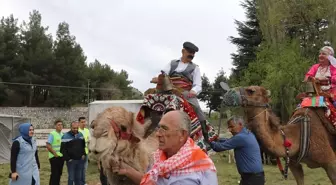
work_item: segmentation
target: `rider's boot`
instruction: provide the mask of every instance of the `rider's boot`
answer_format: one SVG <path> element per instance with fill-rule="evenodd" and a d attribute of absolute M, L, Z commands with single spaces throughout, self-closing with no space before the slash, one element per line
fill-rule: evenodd
<path fill-rule="evenodd" d="M 207 131 L 206 120 L 204 120 L 200 122 L 203 136 L 204 137 L 204 141 L 207 151 L 211 150 L 211 146 L 210 145 L 208 133 Z"/>

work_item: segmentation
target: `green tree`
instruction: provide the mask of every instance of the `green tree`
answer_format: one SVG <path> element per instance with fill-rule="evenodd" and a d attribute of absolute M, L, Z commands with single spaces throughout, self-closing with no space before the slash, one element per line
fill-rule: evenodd
<path fill-rule="evenodd" d="M 5 90 L 8 88 L 5 84 L 1 83 L 3 82 L 2 78 L 5 76 L 10 76 L 10 67 L 8 66 L 7 65 L 5 61 L 4 62 L 5 46 L 6 46 L 4 40 L 4 30 L 1 24 L 0 26 L 0 106 L 6 99 L 7 101 L 8 96 Z"/>
<path fill-rule="evenodd" d="M 40 84 L 48 84 L 49 82 L 47 77 L 51 72 L 52 68 L 48 68 L 48 63 L 53 63 L 53 53 L 52 49 L 53 45 L 52 35 L 47 33 L 49 27 L 45 27 L 41 25 L 42 18 L 41 14 L 35 10 L 30 14 L 29 23 L 23 22 L 21 30 L 21 46 L 24 64 L 22 69 L 24 75 L 20 76 L 16 76 L 17 81 L 25 83 Z M 22 95 L 28 96 L 28 106 L 32 106 L 33 100 L 37 104 L 42 103 L 46 100 L 47 96 L 47 89 L 43 87 L 29 86 L 26 88 L 21 88 Z"/>
<path fill-rule="evenodd" d="M 116 75 L 116 73 L 111 69 L 109 65 L 103 65 L 97 60 L 96 60 L 88 65 L 88 77 L 90 80 L 90 86 L 102 88 L 106 86 L 106 82 L 110 82 Z M 99 90 L 93 90 L 91 96 L 91 100 L 103 100 L 106 95 L 101 94 L 103 93 L 107 93 L 106 90 L 101 91 Z"/>
<path fill-rule="evenodd" d="M 107 100 L 116 99 L 125 99 L 142 98 L 143 94 L 129 85 L 133 82 L 128 79 L 128 73 L 124 70 L 119 71 L 121 72 L 116 72 L 112 69 L 107 64 L 103 65 L 97 60 L 94 62 L 89 64 L 88 71 L 88 77 L 90 81 L 91 86 L 102 88 L 99 90 L 94 90 L 92 93 L 92 98 L 97 99 Z"/>
<path fill-rule="evenodd" d="M 52 67 L 54 76 L 52 76 L 50 82 L 54 82 L 51 84 L 60 85 L 72 86 L 81 87 L 86 87 L 87 81 L 86 75 L 87 67 L 85 61 L 86 61 L 86 57 L 80 45 L 76 41 L 75 36 L 71 35 L 69 28 L 69 24 L 63 22 L 58 25 L 58 28 L 56 34 L 56 40 L 54 44 L 54 51 L 55 61 Z M 54 88 L 50 90 L 50 95 L 49 104 L 56 106 L 70 106 L 76 103 L 85 103 L 86 92 L 84 90 L 72 89 L 58 89 Z"/>
<path fill-rule="evenodd" d="M 1 18 L 0 29 L 0 77 L 1 81 L 6 82 L 13 82 L 13 79 L 18 72 L 22 67 L 22 61 L 20 58 L 20 39 L 19 34 L 18 19 L 13 17 L 15 16 L 11 15 L 5 18 L 3 17 Z M 8 99 L 11 99 L 11 103 L 20 105 L 22 103 L 18 97 L 13 89 L 14 89 L 14 86 L 10 86 L 2 84 L 0 87 L 0 103 L 5 103 L 5 102 L 9 103 Z"/>
<path fill-rule="evenodd" d="M 47 33 L 49 27 L 41 25 L 42 16 L 38 11 L 34 10 L 29 14 L 29 19 L 26 23 L 24 20 L 20 28 L 18 25 L 18 20 L 12 15 L 1 19 L 0 26 L 0 104 L 8 106 L 72 106 L 76 104 L 84 104 L 94 100 L 109 99 L 139 99 L 143 98 L 143 94 L 138 90 L 131 86 L 133 82 L 129 78 L 127 71 L 123 70 L 119 72 L 115 71 L 107 64 L 102 64 L 97 60 L 87 65 L 85 55 L 81 47 L 76 41 L 75 36 L 71 34 L 67 23 L 63 22 L 59 24 L 54 41 L 51 34 Z M 88 84 L 90 87 L 90 101 L 87 96 L 87 90 Z M 26 85 L 10 84 L 4 82 L 23 83 Z M 56 86 L 69 86 L 73 88 L 55 87 Z M 32 84 L 43 84 L 41 85 L 34 85 Z"/>
<path fill-rule="evenodd" d="M 223 89 L 221 88 L 220 83 L 221 82 L 228 82 L 228 78 L 227 78 L 223 69 L 222 67 L 217 74 L 217 75 L 213 84 L 213 91 L 211 96 L 210 101 L 211 102 L 209 108 L 212 110 L 219 111 L 221 103 L 222 102 L 220 97 L 222 96 Z"/>
<path fill-rule="evenodd" d="M 272 94 L 272 100 L 274 105 L 276 109 L 280 114 L 282 120 L 286 121 L 294 110 L 298 102 L 295 98 L 297 94 L 303 91 L 302 87 L 302 83 L 305 74 L 314 61 L 306 58 L 301 54 L 300 41 L 292 41 L 283 44 L 275 49 L 270 46 L 268 50 L 264 50 L 264 52 L 269 54 L 264 58 L 264 65 L 266 68 L 266 76 L 262 84 L 264 86 L 271 90 Z"/>
<path fill-rule="evenodd" d="M 277 45 L 286 40 L 289 39 L 299 40 L 300 44 L 304 52 L 304 56 L 315 57 L 315 52 L 318 51 L 325 41 L 335 41 L 335 34 L 330 33 L 335 33 L 336 29 L 335 24 L 336 19 L 335 16 L 335 10 L 334 6 L 329 6 L 335 2 L 332 0 L 327 0 L 322 3 L 317 0 L 304 1 L 294 0 L 295 1 L 287 0 L 282 1 L 272 0 L 257 0 L 257 4 L 259 5 L 258 13 L 258 17 L 265 40 L 272 45 Z"/>
<path fill-rule="evenodd" d="M 139 90 L 136 88 L 132 87 L 132 95 L 131 99 L 140 100 L 138 99 L 143 99 L 144 98 L 144 94 Z"/>
<path fill-rule="evenodd" d="M 130 86 L 132 82 L 131 80 L 128 80 L 128 75 L 127 71 L 123 70 L 122 70 L 116 74 L 118 75 L 113 79 L 113 83 L 121 90 L 122 94 L 121 100 L 122 99 L 127 99 L 131 97 L 132 95 L 132 87 Z"/>
<path fill-rule="evenodd" d="M 309 1 L 287 0 L 282 1 L 270 0 L 256 0 L 257 9 L 257 17 L 263 38 L 261 43 L 256 52 L 257 56 L 254 61 L 249 63 L 247 68 L 243 70 L 243 73 L 238 81 L 234 81 L 234 78 L 230 79 L 234 85 L 260 85 L 272 90 L 272 106 L 279 114 L 283 121 L 287 120 L 298 103 L 295 99 L 296 95 L 303 90 L 301 87 L 304 76 L 310 66 L 317 61 L 318 50 L 328 41 L 335 41 L 335 34 L 330 34 L 336 32 L 335 23 L 336 23 L 335 8 L 329 5 L 333 0 L 328 0 L 323 3 L 316 0 Z"/>
<path fill-rule="evenodd" d="M 230 36 L 230 42 L 238 47 L 237 53 L 231 54 L 234 68 L 232 69 L 232 73 L 230 78 L 231 80 L 240 81 L 240 78 L 243 74 L 243 70 L 247 68 L 249 63 L 250 63 L 256 59 L 256 55 L 257 49 L 261 43 L 262 39 L 262 33 L 259 27 L 259 21 L 257 17 L 257 9 L 256 0 L 245 0 L 241 5 L 246 11 L 247 21 L 243 22 L 236 20 L 234 21 L 237 26 L 237 30 L 240 37 L 236 37 Z"/>
<path fill-rule="evenodd" d="M 212 93 L 213 89 L 212 85 L 209 80 L 207 76 L 204 73 L 201 77 L 202 83 L 202 92 L 196 97 L 201 101 L 205 103 L 206 103 L 206 107 L 209 108 L 209 117 L 211 114 L 212 109 L 210 108 L 211 103 L 210 99 L 211 100 Z"/>

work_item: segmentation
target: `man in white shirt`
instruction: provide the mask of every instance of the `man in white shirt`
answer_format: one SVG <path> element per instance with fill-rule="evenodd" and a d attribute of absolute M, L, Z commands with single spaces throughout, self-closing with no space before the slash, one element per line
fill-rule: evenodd
<path fill-rule="evenodd" d="M 172 79 L 174 85 L 181 88 L 185 90 L 183 93 L 184 96 L 191 105 L 193 106 L 202 127 L 202 130 L 205 141 L 208 141 L 208 134 L 206 128 L 206 119 L 204 114 L 200 107 L 198 101 L 197 96 L 202 90 L 202 84 L 201 75 L 200 71 L 199 66 L 192 62 L 196 52 L 200 51 L 197 46 L 190 42 L 183 42 L 182 57 L 179 59 L 172 60 L 169 64 L 166 65 L 163 71 L 171 77 L 181 77 Z M 153 81 L 157 80 L 156 78 L 152 78 Z M 207 146 L 209 142 L 205 142 Z"/>

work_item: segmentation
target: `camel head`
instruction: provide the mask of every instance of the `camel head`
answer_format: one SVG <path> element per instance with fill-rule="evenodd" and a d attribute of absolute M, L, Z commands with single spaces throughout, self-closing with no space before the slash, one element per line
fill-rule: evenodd
<path fill-rule="evenodd" d="M 230 89 L 224 94 L 223 99 L 223 104 L 227 106 L 232 106 L 253 107 L 266 107 L 270 101 L 270 91 L 260 86 L 249 86 L 247 87 L 238 87 Z"/>
<path fill-rule="evenodd" d="M 135 117 L 133 113 L 128 111 L 121 107 L 112 107 L 105 110 L 97 116 L 90 126 L 92 130 L 91 139 L 89 144 L 89 148 L 91 152 L 97 159 L 101 159 L 102 161 L 106 161 L 109 157 L 114 156 L 122 156 L 124 152 L 126 153 L 133 149 L 137 146 L 140 141 L 139 137 L 135 133 L 136 127 L 134 123 Z"/>

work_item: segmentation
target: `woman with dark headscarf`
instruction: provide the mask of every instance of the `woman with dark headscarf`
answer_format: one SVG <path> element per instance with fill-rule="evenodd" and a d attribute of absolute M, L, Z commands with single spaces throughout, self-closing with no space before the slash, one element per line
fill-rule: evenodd
<path fill-rule="evenodd" d="M 36 141 L 33 137 L 34 131 L 32 124 L 28 123 L 22 123 L 19 128 L 20 136 L 15 138 L 11 148 L 11 156 L 10 163 L 11 171 L 9 185 L 40 185 L 39 170 L 40 166 L 39 162 L 37 146 Z"/>

